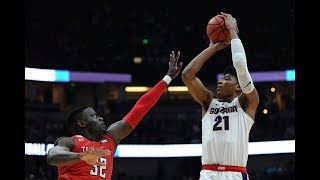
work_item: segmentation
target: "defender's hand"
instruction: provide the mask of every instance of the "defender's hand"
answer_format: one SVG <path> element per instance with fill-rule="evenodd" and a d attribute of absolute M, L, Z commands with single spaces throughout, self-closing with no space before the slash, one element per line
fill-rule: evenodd
<path fill-rule="evenodd" d="M 172 79 L 177 77 L 179 74 L 181 70 L 183 64 L 181 61 L 177 67 L 177 64 L 179 60 L 180 55 L 180 51 L 179 50 L 176 56 L 173 50 L 170 55 L 169 69 L 168 70 L 167 75 L 169 75 Z"/>

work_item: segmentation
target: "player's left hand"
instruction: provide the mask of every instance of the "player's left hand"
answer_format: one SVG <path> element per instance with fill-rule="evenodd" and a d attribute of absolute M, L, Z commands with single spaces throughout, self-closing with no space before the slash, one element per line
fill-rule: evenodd
<path fill-rule="evenodd" d="M 106 150 L 102 149 L 102 147 L 97 148 L 89 147 L 88 150 L 80 155 L 80 159 L 86 162 L 91 165 L 105 166 L 105 164 L 98 161 L 98 159 L 107 155 L 111 155 L 111 151 L 108 149 Z"/>
<path fill-rule="evenodd" d="M 178 64 L 179 59 L 180 55 L 180 51 L 179 50 L 176 56 L 173 50 L 170 54 L 170 58 L 169 67 L 167 74 L 168 75 L 173 79 L 177 77 L 179 74 L 181 70 L 183 63 L 181 62 Z"/>
<path fill-rule="evenodd" d="M 210 41 L 210 45 L 208 46 L 215 48 L 216 48 L 217 52 L 218 51 L 225 48 L 226 47 L 230 45 L 231 41 L 230 39 L 226 39 L 222 42 L 218 42 L 214 44 Z"/>

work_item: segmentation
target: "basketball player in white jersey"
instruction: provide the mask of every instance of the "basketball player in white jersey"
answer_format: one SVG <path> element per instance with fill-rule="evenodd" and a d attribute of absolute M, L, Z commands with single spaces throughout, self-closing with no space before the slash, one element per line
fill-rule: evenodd
<path fill-rule="evenodd" d="M 202 107 L 202 169 L 200 173 L 200 180 L 249 180 L 246 168 L 248 157 L 248 149 L 249 133 L 254 121 L 255 115 L 259 102 L 259 97 L 252 80 L 247 67 L 247 63 L 245 51 L 242 43 L 238 36 L 238 29 L 236 19 L 229 14 L 222 12 L 220 15 L 225 21 L 226 26 L 230 33 L 231 42 L 229 40 L 210 45 L 199 54 L 187 65 L 183 71 L 182 76 L 183 81 L 192 96 Z M 196 75 L 208 59 L 220 50 L 231 44 L 233 66 L 226 68 L 224 72 L 224 77 L 218 81 L 215 98 L 213 92 L 207 89 Z"/>

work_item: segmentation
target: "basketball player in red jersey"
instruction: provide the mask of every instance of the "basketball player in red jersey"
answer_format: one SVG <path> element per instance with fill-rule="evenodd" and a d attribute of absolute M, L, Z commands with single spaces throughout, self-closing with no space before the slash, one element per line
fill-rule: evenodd
<path fill-rule="evenodd" d="M 103 118 L 98 115 L 93 108 L 87 106 L 74 109 L 69 114 L 67 119 L 69 128 L 74 136 L 68 137 L 62 137 L 56 140 L 55 146 L 48 151 L 47 158 L 47 163 L 58 167 L 59 180 L 110 180 L 112 175 L 113 165 L 113 157 L 118 144 L 123 139 L 130 134 L 139 123 L 147 112 L 153 107 L 169 84 L 171 80 L 177 77 L 181 70 L 182 66 L 182 62 L 178 63 L 180 55 L 179 51 L 176 56 L 173 50 L 170 56 L 169 69 L 165 77 L 139 99 L 129 113 L 121 120 L 114 123 L 107 128 L 104 123 Z"/>
<path fill-rule="evenodd" d="M 257 90 L 255 88 L 247 67 L 247 61 L 245 51 L 241 41 L 238 36 L 238 28 L 236 20 L 229 14 L 223 12 L 218 16 L 223 18 L 230 33 L 231 42 L 229 40 L 212 44 L 193 59 L 185 68 L 182 73 L 182 79 L 194 99 L 202 106 L 202 169 L 200 172 L 200 180 L 249 180 L 246 168 L 248 157 L 248 149 L 249 133 L 251 128 L 254 123 L 255 114 L 259 103 L 259 98 Z M 206 61 L 218 51 L 230 45 L 231 44 L 233 66 L 227 67 L 224 71 L 224 76 L 218 83 L 216 91 L 216 95 L 211 91 L 207 89 L 196 75 L 200 70 Z"/>

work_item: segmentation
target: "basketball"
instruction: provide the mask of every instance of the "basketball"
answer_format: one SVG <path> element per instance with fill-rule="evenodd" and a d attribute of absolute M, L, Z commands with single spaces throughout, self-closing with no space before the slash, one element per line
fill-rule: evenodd
<path fill-rule="evenodd" d="M 210 19 L 210 20 L 207 25 L 207 34 L 212 43 L 221 42 L 225 40 L 226 38 L 229 39 L 230 39 L 230 35 L 229 31 L 225 25 L 224 19 L 217 15 Z"/>

